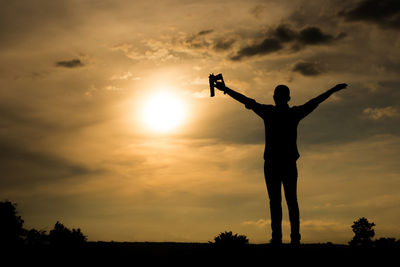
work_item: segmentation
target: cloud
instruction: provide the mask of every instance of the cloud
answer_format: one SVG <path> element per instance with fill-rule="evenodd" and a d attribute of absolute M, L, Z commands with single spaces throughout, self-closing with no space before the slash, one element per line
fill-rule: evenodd
<path fill-rule="evenodd" d="M 0 181 L 1 188 L 6 189 L 12 188 L 16 186 L 20 187 L 25 186 L 41 185 L 44 183 L 56 182 L 60 179 L 65 179 L 83 175 L 98 173 L 98 171 L 90 169 L 80 164 L 78 164 L 54 155 L 40 151 L 34 151 L 16 144 L 16 143 L 9 140 L 0 139 L 0 159 L 2 163 L 0 167 L 0 171 L 3 177 Z"/>
<path fill-rule="evenodd" d="M 347 35 L 343 32 L 335 36 L 323 32 L 320 28 L 313 26 L 309 26 L 299 30 L 291 29 L 289 25 L 281 24 L 277 28 L 268 30 L 267 35 L 261 42 L 256 42 L 250 45 L 248 45 L 240 49 L 231 59 L 235 61 L 240 60 L 246 57 L 250 57 L 258 55 L 264 55 L 280 51 L 286 48 L 289 48 L 289 52 L 299 51 L 307 46 L 316 45 L 327 45 L 332 43 L 345 37 Z"/>
<path fill-rule="evenodd" d="M 95 104 L 86 102 L 78 103 L 74 104 L 74 111 L 79 113 L 79 116 L 71 116 L 71 110 L 63 104 L 59 102 L 55 105 L 47 105 L 45 109 L 39 109 L 38 107 L 26 102 L 20 102 L 24 104 L 13 103 L 2 101 L 0 104 L 0 126 L 11 132 L 24 132 L 27 136 L 38 131 L 43 132 L 43 134 L 53 134 L 74 132 L 78 129 L 103 122 L 107 117 L 105 109 L 95 109 Z M 7 135 L 0 133 L 0 138 Z M 62 116 L 63 120 L 60 120 L 60 116 Z M 57 113 L 57 117 L 53 115 Z"/>
<path fill-rule="evenodd" d="M 259 19 L 264 11 L 269 9 L 266 7 L 268 6 L 262 5 L 256 5 L 255 7 L 250 10 L 250 12 L 255 18 Z"/>
<path fill-rule="evenodd" d="M 388 28 L 400 30 L 400 2 L 397 0 L 364 0 L 357 3 L 355 7 L 349 10 L 342 10 L 338 15 L 343 17 L 348 21 L 363 21 L 375 24 L 383 28 Z"/>
<path fill-rule="evenodd" d="M 190 34 L 182 44 L 190 48 L 206 48 L 210 46 L 211 45 L 211 41 L 205 38 L 206 35 L 208 35 L 214 31 L 213 29 L 208 29 L 210 30 L 203 30 L 199 32 L 194 34 Z"/>
<path fill-rule="evenodd" d="M 363 112 L 364 115 L 373 120 L 378 120 L 386 118 L 398 117 L 400 115 L 400 111 L 396 108 L 392 106 L 387 106 L 389 107 L 379 108 L 373 108 L 369 107 L 364 109 Z"/>
<path fill-rule="evenodd" d="M 264 55 L 281 50 L 283 47 L 278 39 L 272 38 L 266 38 L 260 43 L 248 46 L 245 47 L 239 50 L 235 56 L 231 57 L 232 60 L 240 60 L 245 57 L 251 57 L 257 55 Z"/>
<path fill-rule="evenodd" d="M 215 30 L 212 29 L 208 29 L 210 30 L 203 30 L 197 33 L 197 36 L 206 35 L 211 33 Z"/>
<path fill-rule="evenodd" d="M 305 219 L 305 220 L 301 218 L 301 226 L 303 239 L 305 239 L 309 242 L 320 242 L 320 240 L 326 240 L 338 242 L 344 242 L 352 237 L 348 234 L 351 234 L 346 230 L 350 230 L 351 221 L 347 222 L 343 222 L 341 218 L 321 219 L 316 218 L 314 219 Z M 270 230 L 271 220 L 269 219 L 260 219 L 258 220 L 248 220 L 241 223 L 244 226 L 249 227 L 246 229 L 252 229 L 253 231 L 257 231 L 266 229 Z M 290 232 L 290 222 L 283 218 L 282 223 L 283 232 Z M 310 240 L 311 237 L 315 240 Z M 284 240 L 286 238 L 284 235 Z"/>
<path fill-rule="evenodd" d="M 274 36 L 274 37 L 278 39 L 282 42 L 288 42 L 292 41 L 297 38 L 297 33 L 293 30 L 287 25 L 283 24 L 281 24 L 275 29 L 270 31 L 270 34 Z"/>
<path fill-rule="evenodd" d="M 323 70 L 320 64 L 316 62 L 308 62 L 300 61 L 302 62 L 297 62 L 294 66 L 292 70 L 295 72 L 299 72 L 301 74 L 305 76 L 315 76 L 319 75 L 323 73 Z"/>
<path fill-rule="evenodd" d="M 154 50 L 150 50 L 145 52 L 138 52 L 137 48 L 132 44 L 130 43 L 120 43 L 110 47 L 111 50 L 114 51 L 122 51 L 126 57 L 127 57 L 134 60 L 142 60 L 146 58 L 146 54 L 150 54 L 150 52 L 148 51 L 152 51 Z M 151 45 L 147 45 L 150 47 L 151 47 Z M 151 41 L 150 39 L 149 43 Z"/>
<path fill-rule="evenodd" d="M 226 40 L 224 39 L 219 39 L 214 42 L 214 49 L 217 51 L 222 51 L 230 49 L 235 42 L 237 40 L 231 39 Z"/>
<path fill-rule="evenodd" d="M 260 219 L 256 221 L 254 220 L 248 220 L 241 223 L 244 225 L 253 225 L 262 228 L 264 228 L 270 225 L 271 224 L 271 220 L 264 219 Z M 283 225 L 286 226 L 290 225 L 288 221 L 284 220 L 282 220 Z"/>
<path fill-rule="evenodd" d="M 142 78 L 137 76 L 133 76 L 133 74 L 129 71 L 125 72 L 124 72 L 120 74 L 116 74 L 111 77 L 110 80 L 133 80 L 137 81 L 141 79 Z"/>
<path fill-rule="evenodd" d="M 323 33 L 318 27 L 308 27 L 300 31 L 298 38 L 301 44 L 307 45 L 311 45 L 326 44 L 331 43 L 334 39 L 333 35 Z"/>
<path fill-rule="evenodd" d="M 207 36 L 214 32 L 213 28 L 206 30 L 202 30 L 196 33 L 181 33 L 169 36 L 163 36 L 160 38 L 143 40 L 141 46 L 139 46 L 124 42 L 111 46 L 110 49 L 114 51 L 121 51 L 130 59 L 143 61 L 144 60 L 161 61 L 161 62 L 194 56 L 207 52 L 213 45 L 213 41 Z M 220 46 L 226 46 L 230 44 L 220 44 Z"/>
<path fill-rule="evenodd" d="M 301 226 L 304 228 L 322 231 L 325 231 L 332 228 L 335 229 L 343 231 L 346 227 L 350 227 L 349 226 L 344 224 L 337 221 L 333 221 L 313 220 L 301 220 Z M 262 228 L 269 227 L 271 223 L 271 219 L 261 219 L 257 220 L 250 220 L 242 222 L 243 225 L 251 225 L 256 226 Z M 282 220 L 282 226 L 287 229 L 290 225 L 290 222 L 287 220 Z"/>
<path fill-rule="evenodd" d="M 128 71 L 128 72 L 123 73 L 119 75 L 113 75 L 111 78 L 111 80 L 127 80 L 131 78 L 132 77 L 133 77 L 132 73 Z"/>
<path fill-rule="evenodd" d="M 59 67 L 74 68 L 84 66 L 80 59 L 71 59 L 73 60 L 60 61 L 56 62 L 56 66 Z"/>

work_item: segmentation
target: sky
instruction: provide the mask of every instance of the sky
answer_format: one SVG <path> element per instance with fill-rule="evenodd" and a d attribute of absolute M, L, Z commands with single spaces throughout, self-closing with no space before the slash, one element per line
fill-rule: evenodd
<path fill-rule="evenodd" d="M 227 86 L 265 104 L 273 104 L 273 90 L 277 84 L 286 84 L 291 90 L 290 106 L 300 105 L 339 83 L 348 83 L 348 88 L 332 96 L 300 123 L 298 133 L 299 161 L 298 195 L 300 208 L 302 241 L 306 243 L 347 243 L 352 237 L 351 224 L 363 216 L 376 224 L 376 237 L 400 237 L 400 60 L 400 3 L 395 0 L 376 1 L 312 0 L 187 1 L 169 0 L 125 1 L 64 0 L 10 1 L 0 0 L 0 199 L 14 202 L 27 227 L 50 231 L 57 220 L 71 228 L 80 228 L 89 240 L 207 242 L 224 230 L 246 235 L 252 243 L 267 243 L 271 236 L 268 198 L 263 171 L 264 128 L 262 119 L 239 103 L 218 91 L 213 99 L 209 97 L 208 74 L 222 73 Z M 184 111 L 180 123 L 168 131 L 159 131 L 150 127 L 143 113 L 151 98 L 161 93 L 173 96 Z M 283 239 L 288 241 L 290 232 L 286 205 L 283 201 Z"/>

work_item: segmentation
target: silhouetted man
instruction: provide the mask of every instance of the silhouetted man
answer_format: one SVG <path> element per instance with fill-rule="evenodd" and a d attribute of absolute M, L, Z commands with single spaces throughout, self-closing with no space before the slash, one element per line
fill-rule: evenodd
<path fill-rule="evenodd" d="M 347 84 L 339 84 L 315 98 L 300 106 L 289 107 L 288 102 L 290 99 L 290 89 L 285 85 L 278 85 L 275 89 L 273 97 L 276 105 L 266 105 L 258 103 L 253 99 L 247 97 L 225 86 L 224 82 L 216 82 L 215 85 L 219 90 L 223 91 L 236 100 L 244 104 L 247 109 L 251 109 L 264 120 L 265 128 L 264 172 L 270 203 L 270 207 L 272 236 L 271 243 L 278 245 L 282 243 L 282 218 L 281 195 L 281 185 L 283 184 L 286 201 L 288 206 L 291 229 L 291 242 L 294 246 L 300 244 L 301 235 L 300 230 L 299 209 L 297 199 L 297 180 L 298 176 L 296 162 L 300 155 L 297 148 L 297 127 L 300 121 L 309 114 L 322 102 L 334 93 L 347 87 Z"/>

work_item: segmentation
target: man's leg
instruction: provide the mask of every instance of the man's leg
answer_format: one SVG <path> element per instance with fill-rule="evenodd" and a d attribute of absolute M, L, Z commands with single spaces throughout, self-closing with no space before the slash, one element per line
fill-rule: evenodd
<path fill-rule="evenodd" d="M 264 172 L 270 204 L 271 225 L 272 231 L 272 238 L 271 243 L 278 244 L 282 242 L 282 218 L 281 195 L 281 182 L 279 174 L 277 171 L 278 167 L 270 162 L 265 161 L 264 168 Z"/>
<path fill-rule="evenodd" d="M 286 201 L 288 206 L 290 223 L 291 225 L 291 242 L 294 244 L 298 244 L 301 238 L 300 231 L 300 225 L 299 210 L 297 198 L 297 180 L 298 176 L 296 163 L 295 161 L 287 165 L 285 169 L 285 176 L 282 182 L 283 182 L 284 189 Z"/>

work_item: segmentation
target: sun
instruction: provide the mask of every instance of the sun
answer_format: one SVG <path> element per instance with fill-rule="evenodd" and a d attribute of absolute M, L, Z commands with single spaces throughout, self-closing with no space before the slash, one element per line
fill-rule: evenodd
<path fill-rule="evenodd" d="M 142 120 L 151 130 L 159 132 L 169 132 L 177 128 L 183 123 L 185 115 L 185 109 L 183 103 L 180 98 L 173 94 L 168 92 L 159 92 L 149 97 L 145 102 L 142 111 Z"/>

